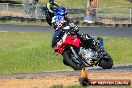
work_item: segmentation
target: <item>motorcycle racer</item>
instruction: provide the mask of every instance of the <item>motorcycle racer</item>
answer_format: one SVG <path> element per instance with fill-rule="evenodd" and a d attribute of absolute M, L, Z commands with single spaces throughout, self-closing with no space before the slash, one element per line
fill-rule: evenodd
<path fill-rule="evenodd" d="M 61 7 L 57 7 L 50 12 L 50 8 L 49 11 L 47 8 L 48 15 L 46 14 L 46 21 L 50 23 L 49 25 L 53 27 L 55 31 L 52 38 L 52 47 L 56 53 L 57 56 L 60 53 L 63 57 L 63 63 L 71 67 L 75 70 L 80 70 L 83 66 L 84 68 L 86 67 L 93 66 L 93 65 L 97 66 L 97 65 L 103 68 L 104 69 L 108 69 L 112 68 L 113 64 L 112 58 L 110 56 L 105 50 L 104 52 L 104 48 L 101 48 L 100 42 L 97 41 L 97 43 L 91 36 L 87 34 L 83 34 L 79 33 L 79 27 L 72 22 L 68 19 L 67 18 L 67 10 L 65 8 Z M 50 15 L 49 12 L 52 13 L 52 16 L 48 16 Z"/>
<path fill-rule="evenodd" d="M 94 37 L 93 39 L 90 35 L 86 34 L 80 34 L 79 31 L 79 27 L 72 22 L 69 22 L 65 21 L 64 17 L 59 15 L 56 15 L 58 16 L 54 16 L 52 19 L 52 22 L 51 22 L 53 25 L 53 27 L 55 31 L 59 30 L 63 30 L 69 34 L 74 35 L 75 37 L 75 35 L 79 37 L 82 41 L 87 43 L 88 45 L 86 46 L 90 46 L 93 47 L 95 51 L 97 51 L 96 42 L 94 39 Z"/>

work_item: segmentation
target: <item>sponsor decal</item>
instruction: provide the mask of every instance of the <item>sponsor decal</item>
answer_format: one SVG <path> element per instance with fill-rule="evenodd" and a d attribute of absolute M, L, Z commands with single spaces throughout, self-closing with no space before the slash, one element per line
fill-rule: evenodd
<path fill-rule="evenodd" d="M 80 78 L 79 79 L 80 84 L 83 86 L 97 86 L 95 85 L 100 86 L 130 86 L 131 84 L 131 80 L 127 79 L 99 79 L 95 80 L 97 79 L 92 80 L 94 79 L 89 79 L 88 74 L 88 72 L 85 72 L 84 67 L 82 70 L 82 74 Z"/>

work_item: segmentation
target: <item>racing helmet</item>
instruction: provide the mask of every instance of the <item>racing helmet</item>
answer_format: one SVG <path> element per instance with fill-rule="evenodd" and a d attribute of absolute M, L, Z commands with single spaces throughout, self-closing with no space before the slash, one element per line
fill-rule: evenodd
<path fill-rule="evenodd" d="M 60 15 L 63 16 L 67 15 L 67 11 L 66 8 L 62 7 L 57 7 L 54 11 L 56 15 Z"/>
<path fill-rule="evenodd" d="M 56 28 L 55 30 L 61 28 L 63 25 L 65 21 L 64 18 L 64 16 L 58 15 L 57 15 L 52 18 L 52 22 Z"/>

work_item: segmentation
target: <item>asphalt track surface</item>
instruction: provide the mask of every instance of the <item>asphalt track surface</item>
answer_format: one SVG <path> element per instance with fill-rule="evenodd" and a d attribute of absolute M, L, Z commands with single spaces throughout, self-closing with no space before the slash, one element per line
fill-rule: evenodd
<path fill-rule="evenodd" d="M 102 28 L 98 27 L 80 27 L 80 32 L 83 33 L 87 33 L 93 36 L 109 37 L 119 37 L 128 38 L 132 38 L 132 27 L 129 28 L 125 27 L 120 27 L 116 28 L 112 27 L 100 27 Z M 44 26 L 27 25 L 12 25 L 4 24 L 0 24 L 0 31 L 7 32 L 7 31 L 14 32 L 47 32 L 54 31 L 51 29 L 53 29 L 52 27 Z"/>
<path fill-rule="evenodd" d="M 26 74 L 5 74 L 7 75 L 3 74 L 5 75 L 0 75 L 0 79 L 7 79 L 14 78 L 18 79 L 29 78 L 34 78 L 41 77 L 50 76 L 54 76 L 55 74 L 55 76 L 59 75 L 70 76 L 80 76 L 81 75 L 81 71 L 75 71 L 72 70 L 68 71 L 50 71 L 38 73 Z M 131 72 L 132 74 L 132 64 L 126 65 L 128 64 L 124 64 L 120 65 L 116 65 L 112 67 L 114 68 L 108 69 L 103 69 L 99 67 L 91 67 L 84 69 L 90 73 L 103 73 L 116 72 L 120 72 L 118 73 L 125 72 Z"/>
<path fill-rule="evenodd" d="M 119 37 L 128 38 L 132 38 L 132 28 L 127 28 L 123 27 L 119 28 L 106 28 L 102 27 L 104 28 L 93 27 L 87 28 L 89 27 L 80 27 L 80 32 L 83 33 L 87 33 L 93 36 L 111 37 Z M 48 32 L 53 31 L 52 28 L 52 27 L 41 26 L 25 25 L 9 25 L 5 24 L 3 25 L 4 24 L 0 25 L 0 31 L 3 32 L 9 32 L 7 31 L 12 32 Z M 7 75 L 9 74 L 0 75 L 0 79 L 7 78 L 29 78 L 40 77 L 52 75 L 59 75 L 74 76 L 78 76 L 76 75 L 80 76 L 81 72 L 82 71 L 51 71 L 49 72 L 45 72 L 29 74 L 11 74 Z M 90 72 L 116 72 L 114 71 L 119 72 L 132 72 L 132 64 L 126 64 L 122 65 L 116 65 L 112 67 L 114 68 L 106 70 L 105 70 L 99 67 L 93 67 L 87 68 L 85 69 L 89 71 Z"/>

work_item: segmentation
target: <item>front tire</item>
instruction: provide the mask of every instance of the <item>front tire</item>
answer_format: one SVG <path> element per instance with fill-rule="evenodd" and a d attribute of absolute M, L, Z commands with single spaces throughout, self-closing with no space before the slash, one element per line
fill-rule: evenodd
<path fill-rule="evenodd" d="M 104 69 L 111 69 L 113 65 L 113 61 L 110 55 L 106 52 L 105 53 L 101 59 L 99 63 L 99 66 L 103 68 Z"/>
<path fill-rule="evenodd" d="M 77 64 L 71 59 L 69 55 L 71 54 L 67 51 L 64 51 L 62 55 L 63 57 L 63 62 L 64 64 L 69 66 L 73 68 L 75 70 L 81 70 L 82 68 L 83 67 Z"/>

